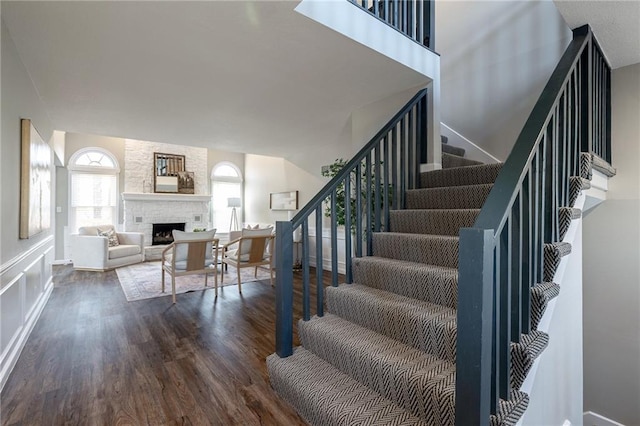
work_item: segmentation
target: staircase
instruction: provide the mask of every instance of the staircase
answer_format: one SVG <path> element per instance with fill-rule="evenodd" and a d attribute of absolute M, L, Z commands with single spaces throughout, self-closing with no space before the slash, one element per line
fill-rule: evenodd
<path fill-rule="evenodd" d="M 302 346 L 295 349 L 292 357 L 280 358 L 273 353 L 267 360 L 272 386 L 282 396 L 312 425 L 376 424 L 406 424 L 453 425 L 455 421 L 456 346 L 457 328 L 458 230 L 473 225 L 500 169 L 502 164 L 484 164 L 464 158 L 464 150 L 448 145 L 443 137 L 443 169 L 420 174 L 420 188 L 406 191 L 406 209 L 390 211 L 390 232 L 373 233 L 373 255 L 353 259 L 353 283 L 325 288 L 326 313 L 298 323 L 298 332 Z M 519 389 L 534 360 L 546 347 L 549 336 L 534 329 L 549 301 L 559 293 L 559 287 L 551 281 L 561 257 L 570 253 L 570 244 L 559 242 L 545 245 L 545 281 L 531 288 L 533 331 L 522 335 L 519 343 L 511 343 L 511 389 Z M 514 390 L 509 401 L 500 400 L 498 410 L 491 418 L 491 424 L 514 425 L 527 407 L 528 395 Z M 580 214 L 579 210 L 564 208 L 560 215 L 565 233 L 571 220 Z M 583 180 L 578 178 L 573 187 L 573 201 L 582 188 Z"/>

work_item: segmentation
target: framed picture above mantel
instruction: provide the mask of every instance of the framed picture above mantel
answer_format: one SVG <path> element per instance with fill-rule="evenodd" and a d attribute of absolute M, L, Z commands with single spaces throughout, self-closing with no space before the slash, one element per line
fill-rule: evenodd
<path fill-rule="evenodd" d="M 154 192 L 161 193 L 179 193 L 179 174 L 185 171 L 185 156 L 181 155 L 162 153 L 154 153 Z"/>

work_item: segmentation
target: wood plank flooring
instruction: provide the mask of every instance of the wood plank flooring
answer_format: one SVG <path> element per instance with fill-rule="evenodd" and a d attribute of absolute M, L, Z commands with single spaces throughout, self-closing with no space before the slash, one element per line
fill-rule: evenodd
<path fill-rule="evenodd" d="M 303 421 L 290 406 L 276 395 L 269 384 L 265 358 L 274 351 L 275 292 L 267 280 L 242 284 L 243 294 L 239 295 L 235 286 L 221 288 L 217 300 L 212 290 L 179 294 L 177 305 L 172 305 L 170 296 L 127 303 L 114 271 L 102 273 L 73 271 L 70 266 L 54 267 L 54 290 L 0 396 L 1 425 L 305 425 Z M 294 296 L 297 308 L 301 306 L 301 293 L 297 289 Z M 301 288 L 300 273 L 294 273 L 295 288 Z"/>

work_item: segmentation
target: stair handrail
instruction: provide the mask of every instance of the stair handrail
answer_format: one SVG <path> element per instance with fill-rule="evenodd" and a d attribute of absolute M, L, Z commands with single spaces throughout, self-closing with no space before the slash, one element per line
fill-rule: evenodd
<path fill-rule="evenodd" d="M 276 228 L 276 353 L 281 357 L 291 356 L 293 349 L 293 230 L 300 227 L 302 236 L 301 268 L 303 272 L 302 320 L 309 320 L 311 316 L 310 262 L 309 229 L 308 221 L 315 211 L 316 239 L 316 315 L 323 316 L 323 275 L 324 267 L 322 253 L 323 228 L 324 202 L 330 199 L 331 213 L 330 237 L 331 241 L 331 286 L 339 285 L 336 206 L 338 202 L 337 189 L 344 184 L 344 194 L 349 194 L 349 201 L 343 200 L 345 208 L 345 283 L 351 283 L 351 252 L 354 245 L 356 258 L 372 251 L 372 233 L 387 228 L 389 211 L 404 205 L 404 191 L 418 186 L 421 158 L 427 138 L 427 88 L 418 91 L 343 167 L 290 221 L 276 221 Z M 361 214 L 352 215 L 352 207 Z M 350 230 L 355 225 L 355 236 Z M 354 225 L 350 219 L 354 216 Z"/>
<path fill-rule="evenodd" d="M 473 226 L 460 230 L 457 330 L 456 391 L 456 425 L 489 425 L 490 416 L 497 413 L 499 399 L 508 400 L 512 391 L 510 383 L 510 342 L 519 342 L 521 334 L 531 332 L 529 289 L 544 278 L 543 245 L 556 240 L 560 234 L 556 211 L 570 203 L 572 176 L 580 176 L 581 151 L 593 153 L 596 146 L 602 148 L 610 162 L 610 67 L 601 51 L 589 26 L 573 29 L 573 37 L 541 94 L 500 172 Z M 596 61 L 609 71 L 598 74 L 593 70 Z M 594 112 L 593 100 L 600 100 L 602 111 Z"/>
<path fill-rule="evenodd" d="M 409 38 L 435 52 L 435 0 L 347 0 L 372 15 Z"/>

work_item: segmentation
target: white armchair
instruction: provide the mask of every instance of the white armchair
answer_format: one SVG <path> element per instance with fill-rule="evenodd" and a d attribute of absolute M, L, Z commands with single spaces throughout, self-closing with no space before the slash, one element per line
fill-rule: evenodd
<path fill-rule="evenodd" d="M 103 271 L 144 261 L 143 233 L 134 232 L 116 232 L 112 225 L 79 227 L 78 234 L 71 234 L 71 249 L 74 269 L 83 270 Z M 99 235 L 98 233 L 112 231 L 118 241 L 117 245 L 110 246 L 108 237 Z"/>

